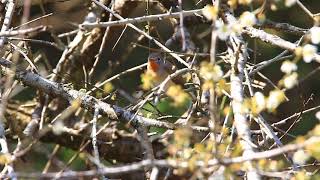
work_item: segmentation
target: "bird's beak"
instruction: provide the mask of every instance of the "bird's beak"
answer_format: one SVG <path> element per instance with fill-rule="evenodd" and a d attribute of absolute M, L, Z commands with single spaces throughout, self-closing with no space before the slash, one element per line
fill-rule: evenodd
<path fill-rule="evenodd" d="M 157 72 L 159 68 L 159 64 L 153 59 L 149 59 L 148 62 L 148 69 L 154 71 L 152 72 Z"/>

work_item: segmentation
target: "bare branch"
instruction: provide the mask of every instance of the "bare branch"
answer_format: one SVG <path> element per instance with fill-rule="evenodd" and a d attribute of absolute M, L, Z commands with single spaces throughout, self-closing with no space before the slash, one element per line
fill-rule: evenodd
<path fill-rule="evenodd" d="M 173 13 L 171 12 L 160 14 L 145 16 L 140 17 L 130 18 L 123 19 L 119 18 L 121 20 L 115 21 L 104 22 L 94 23 L 86 23 L 80 24 L 80 28 L 86 28 L 103 27 L 118 26 L 130 24 L 134 24 L 143 22 L 152 21 L 159 21 L 164 19 L 173 18 L 179 18 L 181 13 L 182 13 L 184 17 L 190 16 L 194 16 L 196 14 L 202 15 L 202 9 L 196 9 L 194 10 L 182 11 Z"/>

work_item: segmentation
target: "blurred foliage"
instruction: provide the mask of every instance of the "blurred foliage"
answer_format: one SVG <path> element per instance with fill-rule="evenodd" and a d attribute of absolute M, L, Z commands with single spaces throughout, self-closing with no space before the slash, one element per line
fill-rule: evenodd
<path fill-rule="evenodd" d="M 257 114 L 266 109 L 273 113 L 268 114 L 272 122 L 278 121 L 301 110 L 320 104 L 320 85 L 318 77 L 320 73 L 318 72 L 295 88 L 288 90 L 285 95 L 267 86 L 262 92 L 270 95 L 265 97 L 263 106 L 253 97 L 245 102 L 246 111 L 250 111 Z M 122 54 L 122 50 L 135 46 L 129 39 L 136 35 L 131 29 L 126 31 L 110 54 L 102 54 L 103 61 L 98 64 L 93 83 L 112 76 L 132 67 L 145 63 L 148 55 L 147 49 L 138 46 L 129 54 Z M 192 132 L 188 129 L 179 129 L 174 132 L 174 137 L 168 149 L 169 153 L 176 159 L 189 159 L 189 169 L 177 170 L 182 172 L 189 171 L 196 171 L 195 161 L 200 160 L 207 162 L 212 156 L 212 152 L 219 157 L 225 152 L 228 142 L 221 143 L 217 148 L 207 140 L 204 144 L 192 142 Z M 183 90 L 181 86 L 171 86 L 167 92 L 168 98 L 163 99 L 156 105 L 148 103 L 143 106 L 141 113 L 146 117 L 157 118 L 161 115 L 169 115 L 164 121 L 174 122 L 190 108 L 191 96 Z M 117 89 L 122 89 L 133 95 L 139 91 L 145 92 L 154 86 L 151 77 L 143 69 L 136 72 L 131 73 L 103 86 L 104 93 L 96 92 L 100 96 L 110 93 L 115 93 L 109 100 L 116 101 L 117 105 L 124 106 L 128 105 L 128 101 L 116 94 Z M 230 91 L 230 85 L 222 78 L 224 69 L 230 68 L 222 63 L 215 65 L 207 62 L 208 58 L 200 57 L 200 74 L 206 80 L 202 89 L 215 89 L 219 97 Z M 286 7 L 283 0 L 277 4 L 277 11 L 267 11 L 266 18 L 276 22 L 285 22 L 303 28 L 310 28 L 313 24 L 312 20 L 296 5 L 291 7 Z M 249 62 L 258 63 L 270 59 L 280 53 L 282 49 L 260 41 L 250 39 L 247 47 L 253 51 L 257 50 L 256 58 L 251 58 Z M 210 35 L 199 36 L 209 28 L 211 24 L 191 25 L 186 24 L 197 47 L 205 51 L 209 50 Z M 294 136 L 305 135 L 319 122 L 312 113 L 302 115 L 301 120 L 288 132 Z M 61 55 L 61 51 L 35 43 L 31 43 L 33 53 L 47 54 L 47 66 L 54 66 L 58 61 Z M 158 31 L 151 34 L 163 43 L 170 37 L 173 32 L 168 26 L 168 21 L 149 23 Z M 262 70 L 274 84 L 283 80 L 284 73 L 280 73 L 281 62 L 277 62 Z M 306 75 L 319 66 L 317 62 L 305 63 L 301 57 L 289 60 L 297 62 L 299 79 L 303 79 Z M 75 23 L 83 22 L 83 11 L 81 16 L 76 13 L 62 19 L 66 22 L 61 29 L 56 29 L 57 33 L 73 27 Z M 256 8 L 262 1 L 254 2 L 243 0 L 237 6 L 236 14 L 240 16 L 243 11 L 249 11 Z M 273 170 L 284 166 L 282 161 L 261 160 L 257 163 L 264 170 Z M 14 95 L 14 99 L 26 101 L 36 97 L 34 89 L 26 88 Z M 67 162 L 77 151 L 62 147 L 57 154 L 61 161 Z M 32 159 L 37 160 L 34 169 L 42 170 L 47 160 L 44 156 L 37 152 L 33 152 Z M 81 154 L 71 163 L 71 168 L 75 170 L 83 170 L 87 160 Z M 59 15 L 67 16 L 75 11 L 81 11 L 81 6 L 69 11 L 57 8 L 63 6 L 64 2 L 59 5 L 48 5 L 48 9 L 54 12 L 56 7 L 59 11 Z M 291 42 L 298 41 L 298 36 L 269 29 L 266 31 L 277 35 Z M 320 0 L 304 0 L 303 3 L 313 12 L 319 12 Z M 191 9 L 202 8 L 209 0 L 196 5 L 197 1 L 184 1 L 184 9 Z M 217 19 L 217 13 L 213 6 L 205 6 L 205 16 L 209 19 Z M 237 141 L 232 154 L 227 154 L 223 157 L 235 157 L 242 152 L 239 141 Z M 234 164 L 225 171 L 226 174 L 236 171 L 247 168 L 238 164 Z M 227 101 L 221 104 L 221 114 L 227 115 L 230 111 Z M 308 147 L 310 152 L 315 158 L 319 159 L 319 148 Z M 74 74 L 59 75 L 69 80 L 73 77 L 83 76 L 81 71 Z M 49 33 L 44 33 L 36 38 L 50 41 L 53 40 Z M 144 39 L 137 44 L 147 47 L 155 47 L 148 41 Z M 304 171 L 296 174 L 295 179 L 308 179 Z M 34 5 L 31 10 L 33 16 L 38 15 L 41 8 Z M 217 42 L 219 52 L 224 50 L 225 46 L 222 41 Z M 150 132 L 164 132 L 164 129 L 152 127 Z M 139 8 L 137 14 L 145 14 L 145 8 Z M 278 93 L 275 101 L 271 102 L 273 93 Z M 0 155 L 0 163 L 6 160 L 4 155 Z M 53 145 L 42 145 L 52 151 Z M 146 23 L 137 25 L 145 30 Z M 292 141 L 292 138 L 285 137 L 283 141 Z M 290 97 L 290 102 L 285 102 L 285 96 Z M 290 124 L 284 126 L 280 129 L 287 129 Z M 151 9 L 151 13 L 157 13 L 157 10 Z M 246 21 L 250 14 L 244 14 Z M 71 39 L 63 39 L 63 42 L 67 42 Z M 236 6 L 233 0 L 230 5 Z M 303 104 L 311 98 L 307 105 Z M 311 178 L 319 178 L 319 174 L 315 176 Z M 81 83 L 74 86 L 81 87 Z M 127 58 L 118 58 L 122 55 Z M 243 23 L 251 23 L 249 20 Z M 106 72 L 106 68 L 112 69 Z M 282 82 L 282 87 L 286 85 Z M 255 78 L 259 80 L 260 76 Z"/>

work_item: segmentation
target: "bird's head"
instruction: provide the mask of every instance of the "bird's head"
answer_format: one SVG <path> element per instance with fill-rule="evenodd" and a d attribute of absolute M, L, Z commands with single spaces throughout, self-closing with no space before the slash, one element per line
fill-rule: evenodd
<path fill-rule="evenodd" d="M 147 69 L 152 72 L 156 72 L 155 73 L 159 71 L 162 67 L 164 62 L 163 61 L 162 55 L 159 53 L 151 53 L 148 58 L 148 62 Z"/>

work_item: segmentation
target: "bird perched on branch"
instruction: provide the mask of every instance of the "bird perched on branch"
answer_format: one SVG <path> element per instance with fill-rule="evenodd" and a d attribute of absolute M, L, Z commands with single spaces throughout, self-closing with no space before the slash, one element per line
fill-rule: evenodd
<path fill-rule="evenodd" d="M 174 74 L 177 70 L 175 66 L 168 61 L 164 59 L 161 53 L 151 53 L 148 58 L 147 69 L 146 73 L 142 77 L 143 82 L 143 86 L 148 87 L 147 89 L 151 87 L 159 87 L 155 93 L 156 97 L 155 98 L 155 103 L 157 103 L 159 99 L 159 96 L 162 92 L 173 99 L 174 102 L 177 106 L 185 104 L 188 100 L 190 95 L 183 89 L 185 83 L 187 82 L 183 76 L 180 75 L 184 74 L 188 74 L 186 70 L 184 73 L 179 74 L 179 72 L 173 76 L 170 77 L 170 75 Z"/>
<path fill-rule="evenodd" d="M 163 82 L 166 78 L 176 70 L 176 67 L 167 61 L 165 61 L 163 56 L 159 53 L 155 52 L 157 53 L 151 53 L 148 58 L 147 73 L 148 74 L 151 76 L 152 76 L 152 84 L 153 86 L 157 86 Z M 169 86 L 174 84 L 173 80 L 169 80 L 166 85 L 166 89 L 165 87 L 166 90 Z"/>

